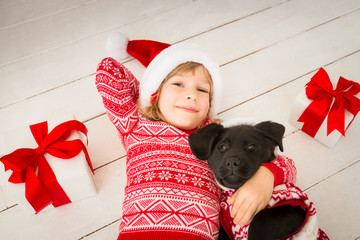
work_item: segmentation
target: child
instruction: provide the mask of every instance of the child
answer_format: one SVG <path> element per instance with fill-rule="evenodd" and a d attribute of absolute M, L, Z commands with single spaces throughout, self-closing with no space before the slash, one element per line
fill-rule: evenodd
<path fill-rule="evenodd" d="M 139 87 L 139 83 L 128 69 L 112 58 L 106 58 L 99 64 L 96 76 L 96 86 L 102 97 L 108 116 L 119 132 L 127 154 L 127 182 L 118 239 L 173 239 L 192 240 L 209 239 L 217 239 L 219 233 L 220 189 L 207 163 L 197 160 L 189 148 L 188 139 L 189 134 L 198 128 L 214 121 L 220 105 L 222 84 L 219 67 L 209 55 L 196 46 L 183 44 L 171 45 L 152 41 L 142 40 L 131 41 L 115 35 L 115 48 L 118 54 L 121 50 L 117 45 L 122 44 L 128 53 L 137 59 L 147 68 Z M 293 180 L 296 173 L 292 162 L 276 162 L 260 168 L 255 177 L 235 193 L 233 198 L 229 200 L 233 207 L 232 215 L 236 217 L 234 221 L 246 224 L 256 212 L 264 208 L 270 199 L 274 184 Z M 244 200 L 245 193 L 250 195 Z"/>

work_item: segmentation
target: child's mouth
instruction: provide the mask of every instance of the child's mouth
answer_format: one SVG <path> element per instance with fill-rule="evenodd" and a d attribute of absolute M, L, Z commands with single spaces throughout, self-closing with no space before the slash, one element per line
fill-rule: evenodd
<path fill-rule="evenodd" d="M 177 108 L 186 112 L 193 113 L 199 112 L 197 110 L 197 109 L 190 107 L 177 106 Z"/>

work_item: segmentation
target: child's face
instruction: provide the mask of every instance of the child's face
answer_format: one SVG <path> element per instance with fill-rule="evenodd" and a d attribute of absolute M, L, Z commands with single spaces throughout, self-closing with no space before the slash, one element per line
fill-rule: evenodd
<path fill-rule="evenodd" d="M 165 119 L 166 122 L 182 130 L 191 130 L 199 127 L 206 118 L 210 107 L 210 90 L 211 86 L 209 82 L 210 81 L 206 76 L 204 72 L 204 68 L 201 66 L 196 68 L 194 74 L 192 71 L 186 72 L 180 72 L 167 80 L 162 87 L 158 104 L 160 111 Z"/>

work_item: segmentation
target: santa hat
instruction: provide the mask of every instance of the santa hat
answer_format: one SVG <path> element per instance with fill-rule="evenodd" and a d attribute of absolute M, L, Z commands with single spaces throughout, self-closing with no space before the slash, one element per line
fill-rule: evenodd
<path fill-rule="evenodd" d="M 124 59 L 130 55 L 142 63 L 146 68 L 142 79 L 140 83 L 140 103 L 142 107 L 146 107 L 150 105 L 152 96 L 158 89 L 160 85 L 169 73 L 179 65 L 186 62 L 196 62 L 202 64 L 208 71 L 212 79 L 213 85 L 213 93 L 211 105 L 209 113 L 210 117 L 214 119 L 220 108 L 220 104 L 222 96 L 222 79 L 219 66 L 209 54 L 201 49 L 197 45 L 181 43 L 180 44 L 172 45 L 165 43 L 148 40 L 129 40 L 127 36 L 121 33 L 113 33 L 107 40 L 107 51 L 109 56 L 119 61 Z"/>

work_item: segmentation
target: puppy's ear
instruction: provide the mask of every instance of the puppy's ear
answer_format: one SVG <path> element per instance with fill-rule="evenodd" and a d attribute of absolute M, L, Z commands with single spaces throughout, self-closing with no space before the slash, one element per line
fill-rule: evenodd
<path fill-rule="evenodd" d="M 209 158 L 214 141 L 224 127 L 221 125 L 214 123 L 213 123 L 201 128 L 189 135 L 189 142 L 190 148 L 196 157 L 200 160 L 206 160 Z"/>
<path fill-rule="evenodd" d="M 283 147 L 282 140 L 285 130 L 285 127 L 282 125 L 281 124 L 269 121 L 265 121 L 255 125 L 255 127 L 261 130 L 262 134 L 271 139 L 279 146 L 280 151 L 284 152 L 283 151 Z"/>

